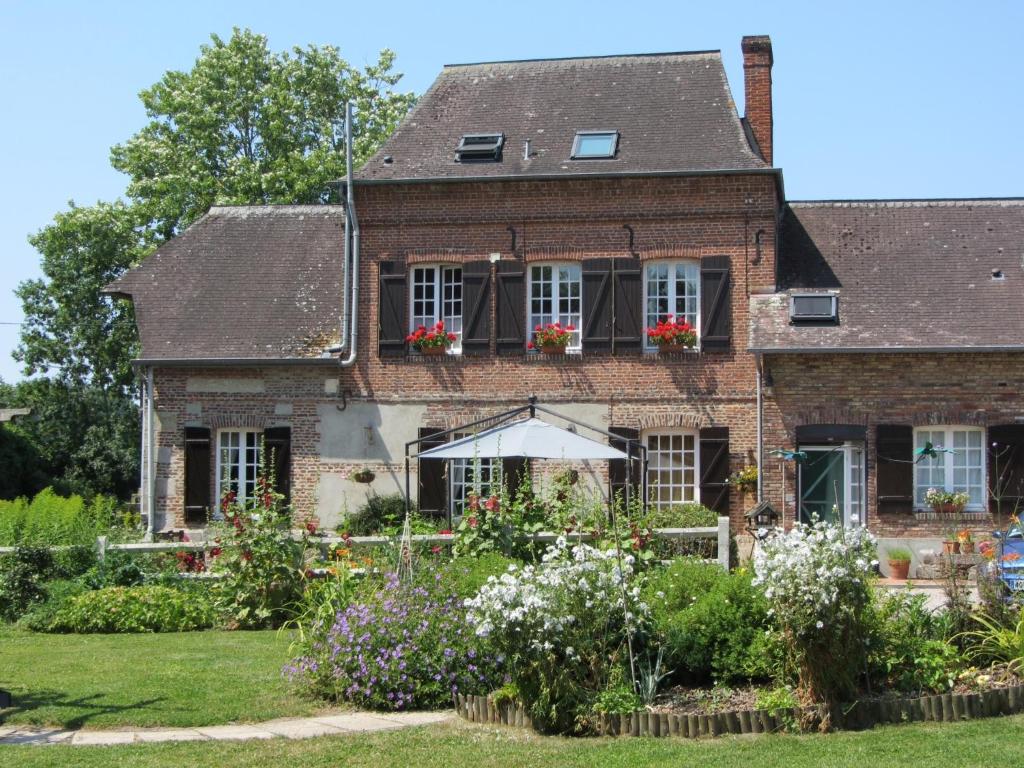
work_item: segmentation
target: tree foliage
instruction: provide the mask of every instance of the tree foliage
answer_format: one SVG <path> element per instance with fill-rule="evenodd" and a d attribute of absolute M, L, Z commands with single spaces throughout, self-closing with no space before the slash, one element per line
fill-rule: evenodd
<path fill-rule="evenodd" d="M 413 95 L 392 90 L 402 76 L 393 71 L 395 53 L 384 49 L 377 62 L 361 70 L 351 67 L 333 46 L 310 46 L 272 53 L 264 36 L 236 28 L 228 41 L 213 35 L 189 72 L 170 71 L 140 95 L 150 121 L 140 131 L 111 150 L 111 165 L 128 176 L 127 201 L 81 207 L 73 204 L 29 240 L 41 253 L 43 278 L 22 282 L 17 290 L 26 318 L 16 356 L 28 375 L 45 374 L 54 381 L 18 387 L 18 396 L 35 402 L 36 420 L 22 431 L 50 468 L 66 481 L 106 490 L 129 487 L 137 460 L 136 416 L 131 400 L 133 383 L 131 361 L 138 349 L 132 305 L 102 295 L 103 288 L 217 204 L 312 203 L 323 200 L 327 184 L 344 176 L 344 104 L 351 99 L 358 115 L 353 128 L 355 161 L 362 163 L 391 132 L 413 103 Z"/>

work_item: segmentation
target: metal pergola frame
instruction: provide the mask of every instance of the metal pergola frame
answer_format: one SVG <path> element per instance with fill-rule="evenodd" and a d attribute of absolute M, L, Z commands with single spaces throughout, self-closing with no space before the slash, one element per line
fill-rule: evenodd
<path fill-rule="evenodd" d="M 627 468 L 624 502 L 628 511 L 630 505 L 632 484 L 629 480 L 630 471 L 638 462 L 640 470 L 640 488 L 642 501 L 645 506 L 648 498 L 647 473 L 648 460 L 646 447 L 640 439 L 627 438 L 563 414 L 538 404 L 536 395 L 528 397 L 528 404 L 491 416 L 467 423 L 445 430 L 441 430 L 405 443 L 405 511 L 407 517 L 411 510 L 410 463 L 413 458 L 418 458 L 421 451 L 412 452 L 413 446 L 417 447 L 425 441 L 453 435 L 486 424 L 490 429 L 512 421 L 521 414 L 528 413 L 530 418 L 535 418 L 538 412 L 549 415 L 607 437 L 625 443 L 625 449 Z M 611 489 L 611 478 L 609 478 L 609 506 L 614 506 Z M 446 514 L 450 524 L 452 517 L 450 503 Z M 523 457 L 529 459 L 546 457 Z"/>

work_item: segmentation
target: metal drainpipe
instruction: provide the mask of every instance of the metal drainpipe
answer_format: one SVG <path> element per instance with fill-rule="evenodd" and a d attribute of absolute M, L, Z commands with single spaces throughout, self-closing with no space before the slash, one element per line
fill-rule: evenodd
<path fill-rule="evenodd" d="M 346 271 L 351 266 L 351 290 L 349 299 L 348 356 L 338 362 L 342 368 L 355 364 L 357 352 L 358 305 L 360 248 L 360 230 L 355 209 L 352 152 L 353 133 L 352 126 L 352 106 L 349 101 L 346 106 L 346 230 L 351 232 L 351 246 L 346 238 L 346 248 L 349 252 L 350 259 L 346 266 Z M 343 338 L 342 345 L 346 344 Z"/>
<path fill-rule="evenodd" d="M 145 426 L 147 447 L 145 459 L 146 466 L 145 499 L 148 512 L 147 537 L 152 542 L 155 532 L 155 488 L 154 433 L 153 423 L 154 419 L 154 386 L 153 367 L 148 365 L 146 377 L 146 399 Z"/>
<path fill-rule="evenodd" d="M 756 369 L 756 461 L 758 474 L 757 493 L 757 500 L 759 504 L 763 499 L 763 475 L 762 471 L 763 453 L 763 411 L 762 388 L 762 376 L 761 369 L 762 361 L 759 356 L 756 362 L 755 371 Z"/>

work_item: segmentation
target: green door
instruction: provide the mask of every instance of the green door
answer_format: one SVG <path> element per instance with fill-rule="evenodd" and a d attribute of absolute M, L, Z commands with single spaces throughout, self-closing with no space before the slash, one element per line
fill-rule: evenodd
<path fill-rule="evenodd" d="M 809 524 L 814 518 L 832 523 L 841 523 L 844 506 L 845 463 L 843 451 L 832 448 L 801 448 L 808 456 L 800 467 L 800 521 Z"/>

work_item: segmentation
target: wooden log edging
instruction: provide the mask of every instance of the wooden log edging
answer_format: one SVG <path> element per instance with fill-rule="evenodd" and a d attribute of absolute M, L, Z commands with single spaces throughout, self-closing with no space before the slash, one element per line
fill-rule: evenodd
<path fill-rule="evenodd" d="M 913 722 L 949 722 L 1014 714 L 1024 712 L 1024 686 L 1013 686 L 969 694 L 943 694 L 912 698 L 857 701 L 831 714 L 831 724 L 838 729 L 867 729 L 879 724 Z M 814 708 L 786 708 L 774 710 L 743 710 L 709 714 L 682 714 L 636 711 L 628 714 L 600 715 L 597 724 L 598 734 L 605 736 L 631 736 L 697 738 L 730 734 L 741 735 L 784 731 L 805 720 L 820 720 L 824 712 Z M 453 698 L 456 715 L 470 722 L 487 723 L 532 728 L 532 721 L 522 705 L 509 702 L 495 704 L 492 697 L 458 694 Z"/>

